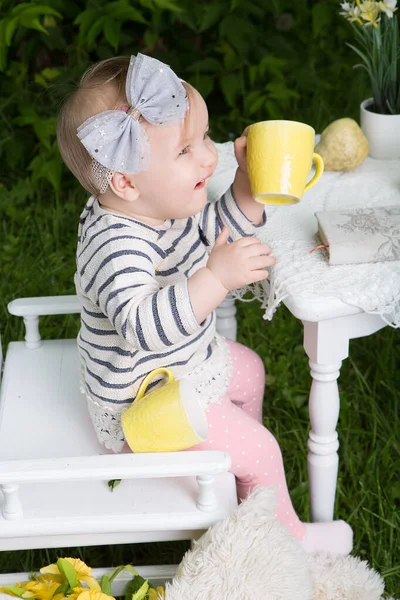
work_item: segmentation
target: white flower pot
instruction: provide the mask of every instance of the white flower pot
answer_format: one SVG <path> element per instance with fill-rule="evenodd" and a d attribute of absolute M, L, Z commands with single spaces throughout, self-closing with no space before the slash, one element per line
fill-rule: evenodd
<path fill-rule="evenodd" d="M 394 115 L 385 115 L 372 112 L 366 109 L 373 103 L 373 98 L 369 98 L 361 103 L 360 108 L 360 120 L 361 128 L 369 143 L 369 154 L 372 158 L 379 159 L 393 159 L 400 158 L 400 114 Z"/>

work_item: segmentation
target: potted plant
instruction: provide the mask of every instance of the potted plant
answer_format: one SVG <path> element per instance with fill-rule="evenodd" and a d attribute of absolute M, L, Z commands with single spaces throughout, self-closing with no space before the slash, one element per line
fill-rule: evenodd
<path fill-rule="evenodd" d="M 123 600 L 165 600 L 165 593 L 164 588 L 160 586 L 156 587 L 147 580 L 140 576 L 138 572 L 130 565 L 122 565 L 116 568 L 110 573 L 103 573 L 98 581 L 94 576 L 92 569 L 79 559 L 75 558 L 58 558 L 57 562 L 44 567 L 40 569 L 40 574 L 31 574 L 28 581 L 13 584 L 0 587 L 0 594 L 9 595 L 10 599 L 15 598 L 25 600 L 115 600 L 112 589 L 114 580 L 121 574 L 128 573 L 128 582 L 123 592 Z"/>
<path fill-rule="evenodd" d="M 341 4 L 342 14 L 351 24 L 355 35 L 356 45 L 348 44 L 363 61 L 355 67 L 363 67 L 367 71 L 371 84 L 373 96 L 363 101 L 360 108 L 360 119 L 361 127 L 369 142 L 369 153 L 371 157 L 379 159 L 389 159 L 400 158 L 400 41 L 397 14 L 397 0 L 376 1 L 372 0 L 358 0 L 354 3 L 345 2 Z"/>

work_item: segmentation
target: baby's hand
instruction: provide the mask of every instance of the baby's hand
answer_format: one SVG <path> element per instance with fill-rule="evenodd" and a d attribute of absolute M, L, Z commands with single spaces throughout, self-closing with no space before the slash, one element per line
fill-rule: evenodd
<path fill-rule="evenodd" d="M 236 138 L 234 142 L 234 146 L 235 156 L 238 163 L 239 169 L 242 173 L 247 174 L 247 160 L 246 156 L 247 150 L 247 141 L 248 127 L 246 127 L 240 137 Z"/>
<path fill-rule="evenodd" d="M 228 227 L 224 226 L 210 254 L 207 264 L 207 268 L 211 271 L 214 276 L 226 289 L 230 291 L 267 278 L 269 273 L 264 267 L 270 267 L 276 263 L 276 258 L 270 255 L 272 250 L 268 245 L 261 242 L 255 237 L 245 237 L 228 244 L 228 240 L 230 232 Z"/>
<path fill-rule="evenodd" d="M 253 202 L 252 192 L 248 175 L 247 164 L 247 138 L 248 128 L 246 128 L 240 137 L 235 140 L 234 145 L 235 154 L 238 165 L 233 184 L 233 190 L 236 199 L 247 198 Z"/>

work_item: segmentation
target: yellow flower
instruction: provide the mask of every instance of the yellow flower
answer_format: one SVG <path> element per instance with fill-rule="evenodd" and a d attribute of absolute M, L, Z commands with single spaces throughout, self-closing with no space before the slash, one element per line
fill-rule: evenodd
<path fill-rule="evenodd" d="M 365 0 L 361 3 L 360 0 L 356 0 L 358 9 L 360 10 L 360 15 L 361 19 L 365 21 L 364 26 L 371 26 L 378 27 L 379 19 L 380 9 L 376 1 L 372 0 Z"/>
<path fill-rule="evenodd" d="M 39 578 L 29 582 L 25 586 L 25 590 L 32 593 L 33 597 L 42 600 L 60 600 L 64 597 L 62 593 L 56 595 L 56 591 L 59 587 L 60 583 L 57 581 L 52 581 L 47 578 L 43 577 L 39 577 Z"/>
<path fill-rule="evenodd" d="M 80 593 L 76 596 L 77 600 L 115 600 L 113 597 L 103 593 L 103 592 L 92 589 L 86 590 L 86 589 Z"/>
<path fill-rule="evenodd" d="M 99 591 L 102 589 L 99 584 L 95 578 L 91 576 L 92 569 L 79 559 L 71 558 L 65 558 L 65 560 L 71 563 L 75 570 L 77 575 L 78 580 L 87 584 L 89 588 Z M 43 574 L 52 575 L 54 579 L 60 582 L 63 577 L 61 572 L 56 564 L 51 564 L 46 567 L 44 567 L 39 571 Z"/>
<path fill-rule="evenodd" d="M 155 589 L 151 588 L 148 591 L 148 600 L 160 600 L 165 599 L 165 594 L 163 586 L 159 586 Z"/>
<path fill-rule="evenodd" d="M 73 589 L 73 593 L 72 593 L 68 595 L 68 598 L 72 600 L 76 600 L 82 592 L 88 591 L 87 588 L 81 587 L 76 587 Z"/>

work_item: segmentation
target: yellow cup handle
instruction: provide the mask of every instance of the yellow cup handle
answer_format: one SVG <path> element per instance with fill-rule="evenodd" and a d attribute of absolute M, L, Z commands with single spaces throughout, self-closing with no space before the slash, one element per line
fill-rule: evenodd
<path fill-rule="evenodd" d="M 146 391 L 147 387 L 153 378 L 160 373 L 165 373 L 168 377 L 167 383 L 170 383 L 176 380 L 171 370 L 167 368 L 161 367 L 150 372 L 145 378 L 142 382 L 137 393 L 135 400 L 141 399 L 144 395 Z"/>
<path fill-rule="evenodd" d="M 316 183 L 323 173 L 324 169 L 324 162 L 322 157 L 318 154 L 317 153 L 313 153 L 313 159 L 315 163 L 316 167 L 316 170 L 314 175 L 312 179 L 306 184 L 304 192 L 305 191 L 309 189 Z"/>

